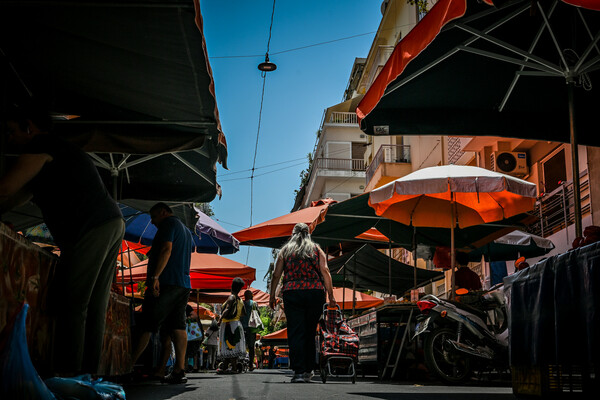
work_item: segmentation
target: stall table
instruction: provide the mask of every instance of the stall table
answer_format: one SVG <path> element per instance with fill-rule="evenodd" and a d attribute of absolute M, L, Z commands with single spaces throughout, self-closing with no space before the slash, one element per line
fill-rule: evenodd
<path fill-rule="evenodd" d="M 404 370 L 414 362 L 415 356 L 415 343 L 410 340 L 414 329 L 415 319 L 418 314 L 418 309 L 415 303 L 392 303 L 369 309 L 359 316 L 351 317 L 348 321 L 351 328 L 359 335 L 360 343 L 358 358 L 358 362 L 363 375 L 369 371 L 377 371 L 379 378 L 398 376 L 397 371 Z M 397 351 L 402 348 L 400 355 Z"/>

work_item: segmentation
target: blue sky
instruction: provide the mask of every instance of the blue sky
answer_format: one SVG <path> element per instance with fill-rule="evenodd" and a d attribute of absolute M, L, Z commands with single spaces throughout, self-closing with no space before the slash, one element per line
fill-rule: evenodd
<path fill-rule="evenodd" d="M 312 1 L 280 0 L 276 2 L 270 47 L 270 60 L 278 65 L 277 70 L 267 74 L 259 137 L 253 193 L 252 223 L 256 224 L 289 213 L 294 203 L 294 190 L 299 188 L 299 173 L 307 167 L 306 155 L 312 152 L 325 108 L 341 102 L 355 57 L 366 57 L 381 19 L 380 0 Z M 211 204 L 215 214 L 214 218 L 228 231 L 233 232 L 250 226 L 251 206 L 250 178 L 258 128 L 263 80 L 257 67 L 266 53 L 273 2 L 269 0 L 241 1 L 204 0 L 200 2 L 204 23 L 204 32 L 215 84 L 217 102 L 222 126 L 228 142 L 228 170 L 218 167 L 217 177 L 223 191 L 222 199 L 216 198 Z M 265 291 L 266 285 L 263 279 L 271 259 L 271 249 L 243 246 L 238 253 L 227 257 L 245 264 L 249 248 L 248 265 L 257 269 L 257 280 L 251 285 Z M 314 46 L 320 43 L 356 36 L 350 39 Z M 302 50 L 286 51 L 309 45 Z"/>

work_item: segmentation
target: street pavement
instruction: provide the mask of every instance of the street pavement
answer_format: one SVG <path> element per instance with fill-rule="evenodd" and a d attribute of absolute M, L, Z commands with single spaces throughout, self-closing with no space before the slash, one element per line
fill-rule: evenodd
<path fill-rule="evenodd" d="M 473 400 L 478 399 L 493 400 L 515 399 L 509 382 L 487 382 L 489 383 L 472 382 L 464 386 L 445 386 L 433 381 L 417 383 L 402 381 L 393 382 L 385 381 L 381 382 L 375 377 L 357 378 L 356 384 L 352 384 L 349 379 L 341 379 L 328 378 L 327 383 L 323 384 L 318 376 L 314 376 L 311 383 L 290 383 L 292 372 L 288 370 L 256 370 L 242 374 L 226 375 L 218 375 L 213 372 L 187 374 L 188 380 L 187 384 L 173 385 L 157 383 L 140 383 L 124 385 L 128 400 L 174 399 L 178 400 L 191 399 L 229 400 L 258 399 L 288 400 L 297 399 L 341 399 L 348 400 L 353 399 L 414 400 Z"/>

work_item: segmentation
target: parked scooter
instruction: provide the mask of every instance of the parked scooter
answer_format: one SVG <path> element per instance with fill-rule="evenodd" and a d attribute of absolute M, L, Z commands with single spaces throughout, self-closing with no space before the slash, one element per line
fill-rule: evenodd
<path fill-rule="evenodd" d="M 457 301 L 441 299 L 433 295 L 425 295 L 417 304 L 422 314 L 418 316 L 413 338 L 425 334 L 424 354 L 426 364 L 430 372 L 436 375 L 442 381 L 449 384 L 459 384 L 468 379 L 474 370 L 481 371 L 491 370 L 502 371 L 509 369 L 508 352 L 508 324 L 502 283 L 487 291 L 471 292 L 464 289 L 457 290 L 457 294 L 462 294 Z"/>

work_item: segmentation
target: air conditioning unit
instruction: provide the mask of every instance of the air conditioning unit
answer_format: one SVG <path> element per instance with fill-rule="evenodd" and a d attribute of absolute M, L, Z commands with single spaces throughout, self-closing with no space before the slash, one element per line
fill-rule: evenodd
<path fill-rule="evenodd" d="M 525 152 L 510 152 L 498 151 L 492 153 L 490 157 L 491 165 L 491 170 L 502 173 L 518 176 L 524 176 L 529 173 L 527 165 L 527 157 Z"/>

